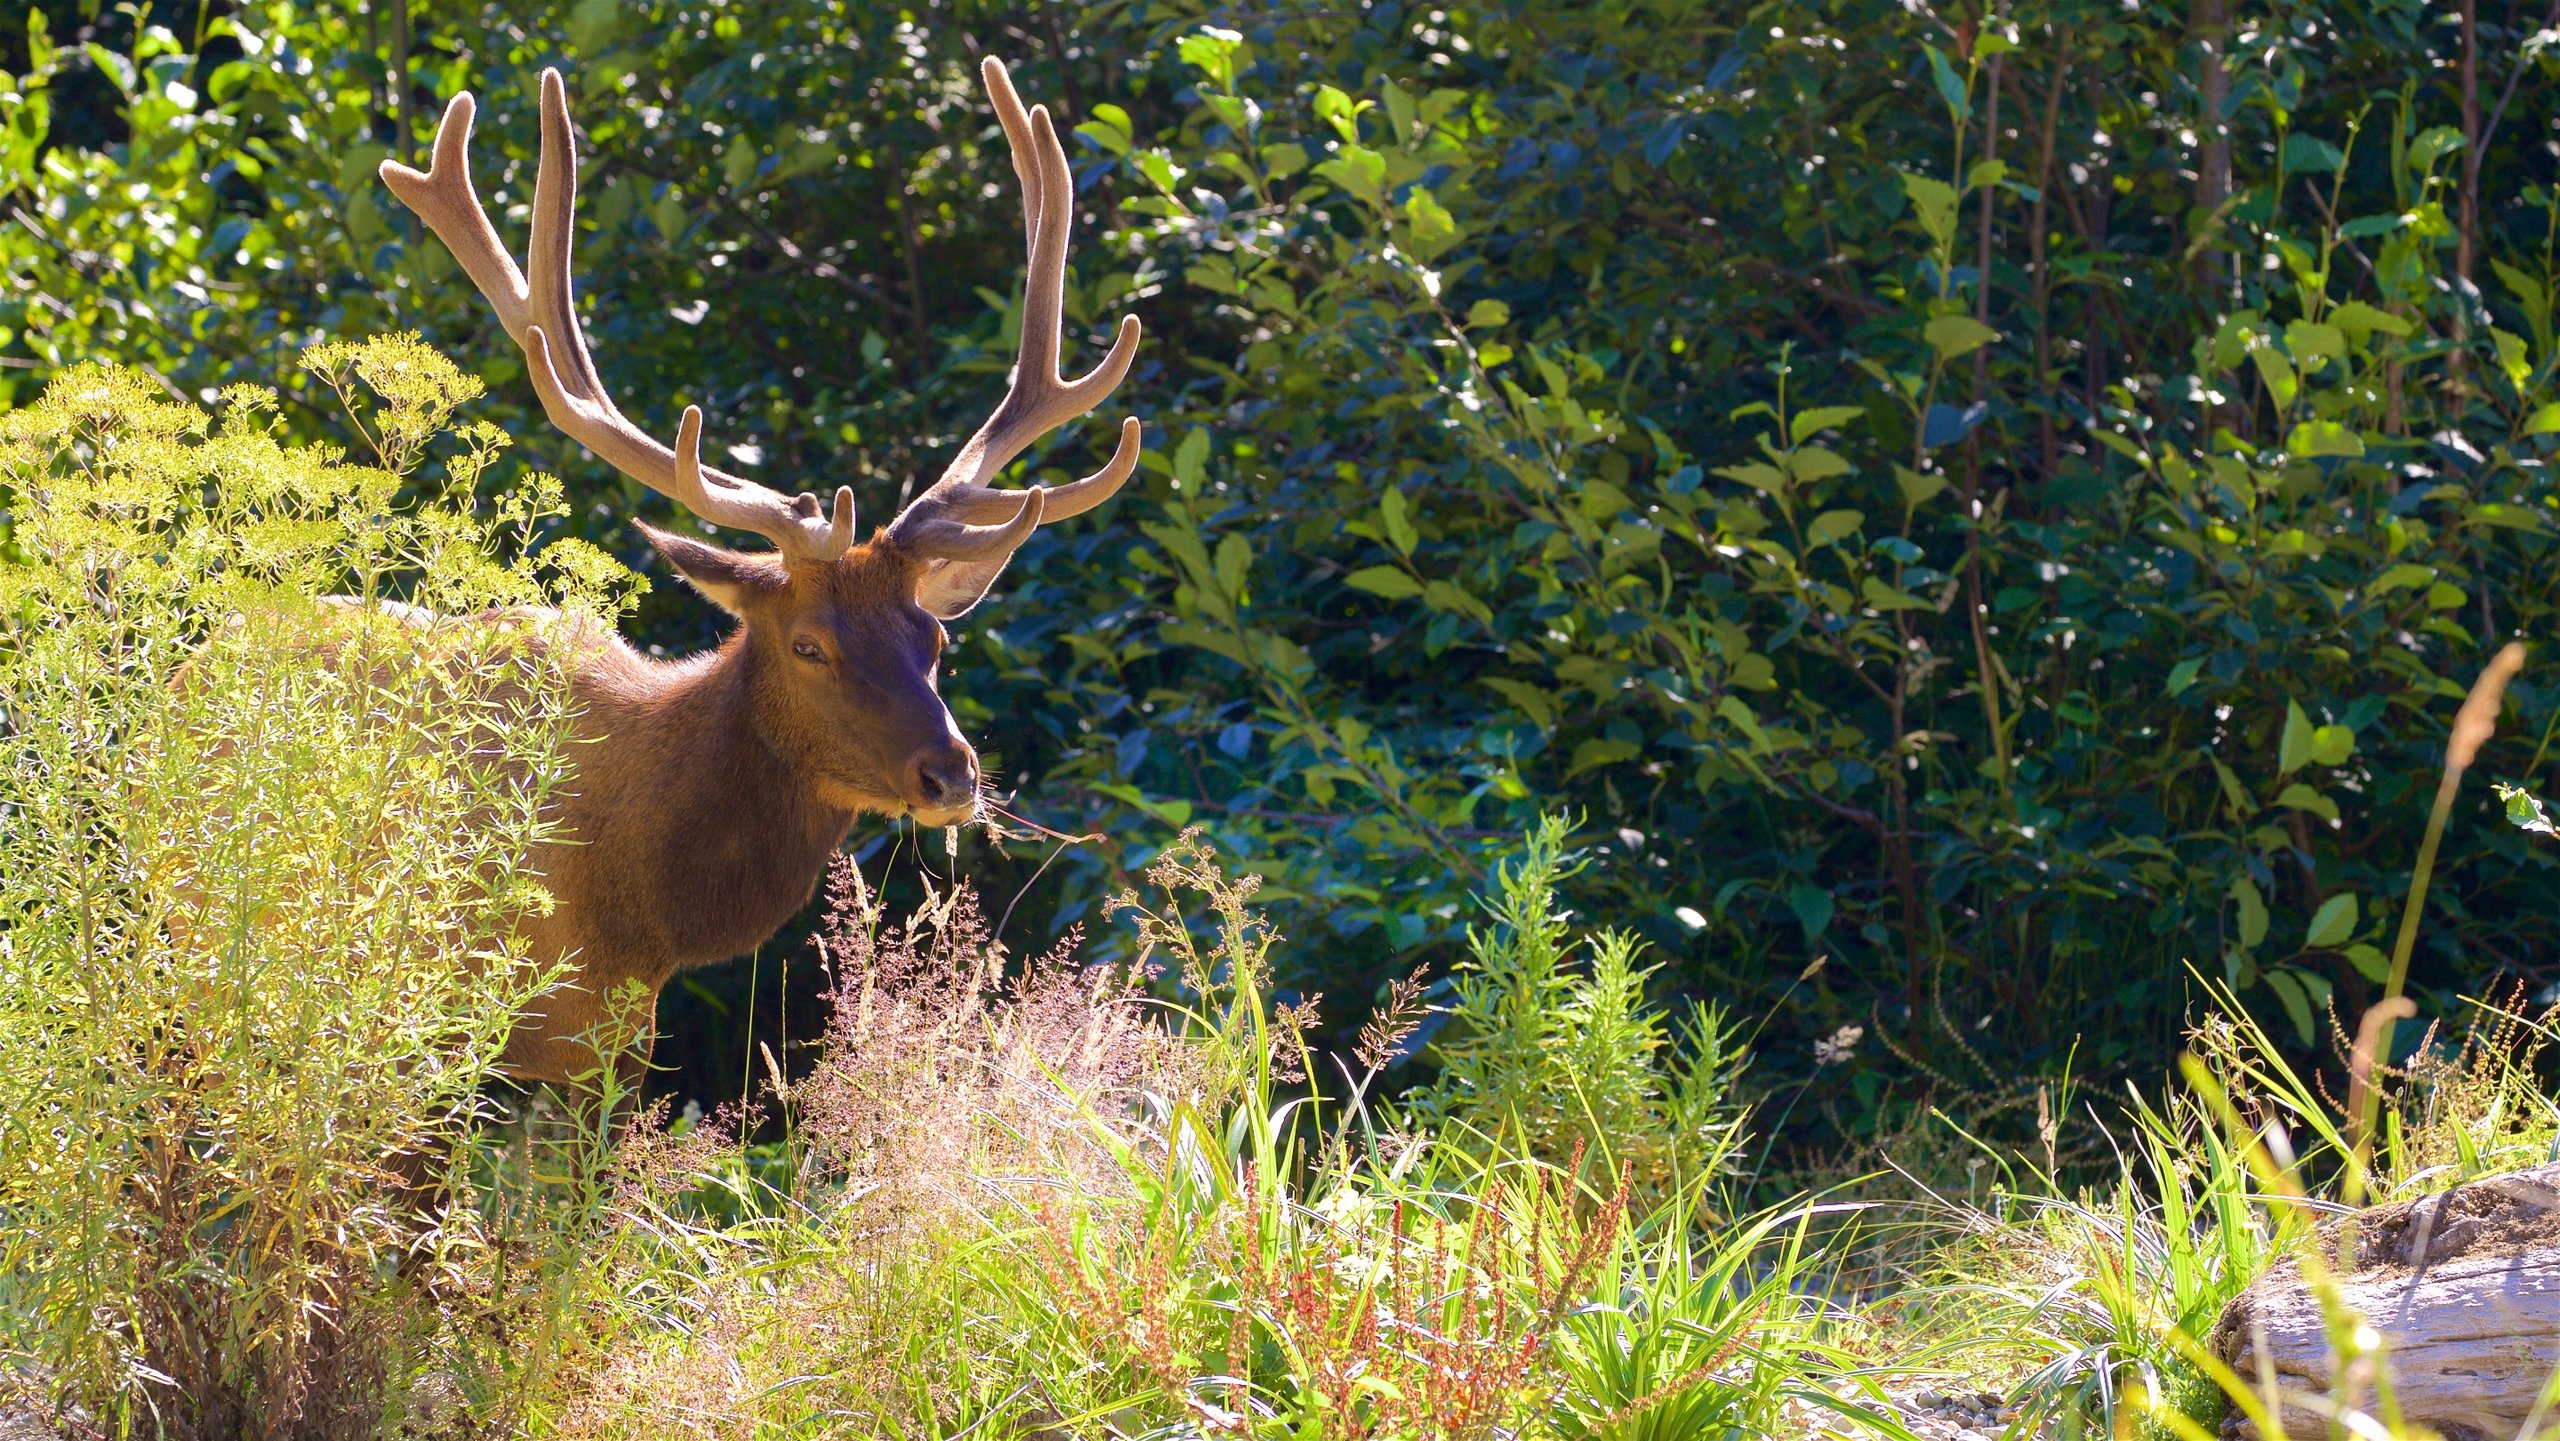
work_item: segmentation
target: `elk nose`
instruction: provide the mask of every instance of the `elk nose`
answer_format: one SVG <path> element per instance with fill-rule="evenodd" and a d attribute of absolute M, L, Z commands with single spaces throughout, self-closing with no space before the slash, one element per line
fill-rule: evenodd
<path fill-rule="evenodd" d="M 974 802 L 979 770 L 974 756 L 965 746 L 927 752 L 914 762 L 911 776 L 913 792 L 918 804 L 927 809 L 938 810 L 952 809 Z"/>

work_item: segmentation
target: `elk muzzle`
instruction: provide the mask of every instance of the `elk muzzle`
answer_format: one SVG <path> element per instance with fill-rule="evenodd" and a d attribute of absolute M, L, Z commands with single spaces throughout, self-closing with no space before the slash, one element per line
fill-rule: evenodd
<path fill-rule="evenodd" d="M 980 771 L 974 750 L 955 736 L 927 747 L 908 761 L 902 777 L 903 797 L 917 822 L 928 827 L 957 825 L 975 816 Z"/>

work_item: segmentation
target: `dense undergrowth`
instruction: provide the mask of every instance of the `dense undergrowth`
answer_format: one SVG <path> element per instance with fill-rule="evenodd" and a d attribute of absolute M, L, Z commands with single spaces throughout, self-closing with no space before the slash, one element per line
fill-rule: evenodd
<path fill-rule="evenodd" d="M 2360 1033 L 2362 1088 L 2343 1103 L 2219 989 L 2191 1035 L 2183 1086 L 2129 1098 L 2119 1177 L 2091 1186 L 2060 1158 L 2094 1139 L 2066 1093 L 2045 1101 L 2041 1157 L 1984 1144 L 1942 1115 L 1932 1134 L 1973 1161 L 1968 1181 L 1918 1134 L 1821 1191 L 1763 1206 L 1765 1142 L 1791 1105 L 1749 1079 L 1750 1030 L 1706 1007 L 1666 1012 L 1638 941 L 1568 916 L 1572 824 L 1541 821 L 1491 875 L 1454 975 L 1408 977 L 1347 1048 L 1329 1047 L 1318 1006 L 1274 987 L 1288 945 L 1196 831 L 1176 837 L 1107 913 L 1122 958 L 1087 964 L 1075 936 L 1028 960 L 998 944 L 965 882 L 896 915 L 852 859 L 838 865 L 814 949 L 832 1016 L 797 1075 L 766 1052 L 758 1116 L 647 1117 L 617 1141 L 597 1108 L 490 1088 L 509 1013 L 554 978 L 524 964 L 507 917 L 543 899 L 514 865 L 574 770 L 560 679 L 508 631 L 314 603 L 334 591 L 452 610 L 549 600 L 611 613 L 628 578 L 575 544 L 526 550 L 522 529 L 551 493 L 394 501 L 422 454 L 484 466 L 495 437 L 449 421 L 473 387 L 412 340 L 312 350 L 377 445 L 376 466 L 276 443 L 258 393 L 228 395 L 220 420 L 165 401 L 135 372 L 82 369 L 0 424 L 0 468 L 19 497 L 0 642 L 6 865 L 0 869 L 0 1384 L 71 1436 L 266 1437 L 1633 1437 L 1915 1436 L 1897 1392 L 1935 1376 L 1998 1389 L 2013 1434 L 2198 1436 L 2256 1395 L 2203 1348 L 2223 1304 L 2340 1205 L 2429 1193 L 2550 1155 L 2560 1115 L 2536 1068 L 2550 1026 L 2515 1003 L 2403 1049 Z M 2478 687 L 2447 787 L 2485 738 L 2502 674 Z M 1397 1088 L 1385 1076 L 1426 1043 L 1444 1059 L 1433 1079 Z"/>
<path fill-rule="evenodd" d="M 2014 1434 L 2196 1436 L 2249 1387 L 2199 1350 L 2224 1303 L 2328 1214 L 2549 1158 L 2552 854 L 2459 774 L 2531 780 L 2548 757 L 2560 693 L 2530 675 L 2457 722 L 2468 678 L 2551 619 L 2560 211 L 2545 124 L 2560 52 L 2530 6 L 2034 4 L 1236 6 L 1181 0 L 1010 10 L 969 1 L 380 6 L 37 8 L 1 51 L 0 617 L 0 1383 L 80 1436 L 1909 1436 L 1896 1389 L 1933 1380 L 1996 1392 Z M 881 513 L 984 411 L 1018 262 L 1004 166 L 968 77 L 993 47 L 1073 126 L 1092 227 L 1067 308 L 1087 332 L 1136 307 L 1155 338 L 1130 390 L 1151 447 L 1108 519 L 1037 536 L 959 648 L 954 705 L 1035 814 L 1111 838 L 1031 862 L 971 836 L 969 866 L 1043 942 L 999 947 L 966 889 L 876 845 L 839 877 L 816 949 L 671 987 L 668 1095 L 759 1101 L 605 1140 L 554 1099 L 484 1085 L 507 1012 L 534 990 L 502 918 L 538 895 L 514 870 L 567 766 L 557 685 L 539 654 L 313 607 L 318 594 L 624 609 L 624 519 L 655 504 L 539 431 L 519 369 L 439 250 L 385 211 L 368 177 L 462 87 L 481 91 L 484 174 L 522 191 L 539 66 L 576 75 L 593 166 L 578 246 L 605 378 L 644 417 L 702 400 L 737 465 L 793 490 L 823 474 Z M 298 347 L 409 324 L 482 366 L 476 381 L 417 346 Z M 707 612 L 656 603 L 629 619 L 642 643 L 696 644 Z M 571 478 L 504 493 L 506 435 Z M 485 379 L 491 424 L 434 437 Z"/>
<path fill-rule="evenodd" d="M 2177 1050 L 2195 962 L 2310 1059 L 2325 998 L 2371 999 L 2377 923 L 2414 864 L 2410 826 L 2460 685 L 2508 637 L 2547 626 L 2553 527 L 2553 47 L 2540 8 L 2387 0 L 1689 6 L 1577 0 L 1282 7 L 1185 0 L 1011 8 L 975 0 L 470 5 L 41 6 L 0 38 L 0 389 L 20 399 L 87 358 L 146 363 L 186 394 L 286 376 L 302 337 L 417 327 L 489 383 L 486 413 L 573 483 L 567 530 L 640 558 L 626 518 L 665 510 L 546 432 L 513 353 L 441 250 L 371 180 L 385 154 L 415 157 L 450 94 L 477 91 L 481 175 L 519 202 L 531 175 L 534 74 L 555 63 L 573 78 L 590 166 L 576 253 L 604 379 L 660 435 L 696 400 L 734 465 L 787 491 L 849 483 L 878 515 L 932 472 L 997 394 L 1020 252 L 1006 159 L 972 77 L 997 52 L 1070 127 L 1087 208 L 1067 311 L 1087 339 L 1136 312 L 1152 337 L 1125 397 L 1149 425 L 1142 473 L 1108 512 L 1037 537 L 960 639 L 953 705 L 999 755 L 1018 812 L 1117 843 L 1066 849 L 1017 913 L 1052 939 L 1144 868 L 1152 832 L 1203 824 L 1303 943 L 1280 957 L 1287 988 L 1328 993 L 1339 1044 L 1416 964 L 1448 974 L 1488 863 L 1543 813 L 1581 815 L 1594 845 L 1566 900 L 1651 943 L 1662 983 L 1767 1022 L 1760 1071 L 1804 1086 L 1771 1168 L 1806 1167 L 1949 1111 L 2031 1147 L 2036 1094 L 2074 1074 L 2157 1082 Z M 2413 971 L 2431 1015 L 2500 978 L 2550 984 L 2550 858 L 2466 807 Z M 772 965 L 670 988 L 670 1092 L 714 1104 L 822 1011 Z M 2484 765 L 2515 780 L 2543 760 L 2553 693 L 2532 683 Z M 689 648 L 716 622 L 670 588 L 636 619 L 641 640 Z M 326 394 L 285 382 L 282 417 L 302 434 L 335 428 Z M 1007 896 L 1048 856 L 1015 846 L 975 864 Z M 1044 476 L 1092 449 L 1073 434 L 1027 463 Z"/>

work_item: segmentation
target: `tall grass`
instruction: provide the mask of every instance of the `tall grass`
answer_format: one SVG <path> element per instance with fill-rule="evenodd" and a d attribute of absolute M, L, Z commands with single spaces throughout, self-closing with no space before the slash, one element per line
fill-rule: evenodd
<path fill-rule="evenodd" d="M 1774 1427 L 1789 1401 L 1835 1404 L 1803 1374 L 1825 1325 L 1805 1211 L 1763 1216 L 1712 1235 L 1690 1227 L 1700 1176 L 1639 1210 L 1631 1167 L 1582 1147 L 1554 1160 L 1500 1145 L 1490 1127 L 1456 1144 L 1325 1092 L 1299 1017 L 1268 1004 L 1272 934 L 1250 905 L 1251 883 L 1227 878 L 1188 836 L 1150 870 L 1151 894 L 1122 898 L 1144 957 L 1134 967 L 1079 969 L 1067 947 L 1009 973 L 965 890 L 892 922 L 848 869 L 822 946 L 838 978 L 837 1015 L 813 1075 L 773 1097 L 794 1123 L 788 1179 L 748 1183 L 739 1151 L 700 1132 L 663 1134 L 625 1214 L 584 1382 L 548 1421 L 566 1435 L 1311 1435 L 1369 1437 L 1747 1435 Z M 1496 906 L 1548 907 L 1549 870 L 1512 869 Z M 743 1196 L 746 1219 L 717 1218 Z"/>
<path fill-rule="evenodd" d="M 373 463 L 276 440 L 270 394 L 226 391 L 216 416 L 168 401 L 145 375 L 95 366 L 65 372 L 35 406 L 0 417 L 0 470 L 10 525 L 0 567 L 0 1362 L 0 1379 L 86 1432 L 216 1438 L 371 1435 L 435 1336 L 403 1308 L 458 1129 L 520 1003 L 549 979 L 520 952 L 511 918 L 546 901 L 520 859 L 550 828 L 549 804 L 567 774 L 568 699 L 553 665 L 504 633 L 320 601 L 332 593 L 453 611 L 543 601 L 609 607 L 615 566 L 576 548 L 566 576 L 525 554 L 529 529 L 557 498 L 542 486 L 477 509 L 472 488 L 502 438 L 450 420 L 479 387 L 411 338 L 315 348 L 304 363 L 346 399 Z M 400 503 L 425 460 L 445 454 L 443 498 Z"/>

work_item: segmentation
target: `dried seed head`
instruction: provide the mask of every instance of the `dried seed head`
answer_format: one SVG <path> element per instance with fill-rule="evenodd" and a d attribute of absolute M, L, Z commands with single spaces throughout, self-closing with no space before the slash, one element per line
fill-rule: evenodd
<path fill-rule="evenodd" d="M 2510 642 L 2493 657 L 2470 691 L 2456 717 L 2449 742 L 2446 767 L 2449 774 L 2457 774 L 2470 768 L 2480 748 L 2493 736 L 2496 718 L 2507 686 L 2521 670 L 2526 652 L 2520 643 Z"/>

